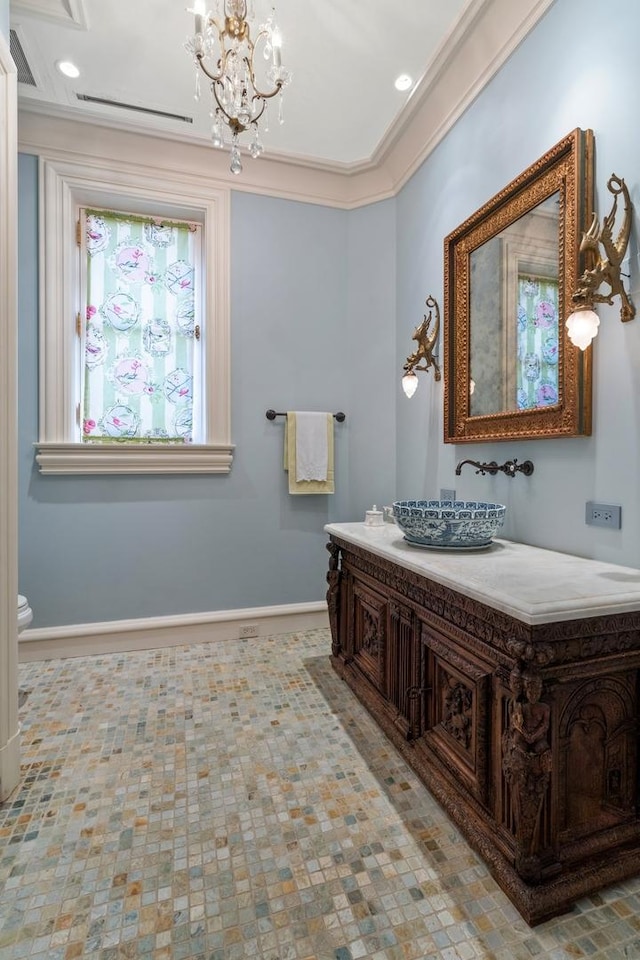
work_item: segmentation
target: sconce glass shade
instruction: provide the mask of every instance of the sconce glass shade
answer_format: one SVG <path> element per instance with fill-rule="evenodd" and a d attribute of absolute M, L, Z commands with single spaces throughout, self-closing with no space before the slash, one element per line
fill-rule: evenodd
<path fill-rule="evenodd" d="M 411 398 L 416 392 L 418 385 L 418 376 L 413 372 L 407 372 L 402 379 L 402 387 L 407 398 Z"/>
<path fill-rule="evenodd" d="M 600 321 L 598 316 L 591 308 L 579 309 L 571 313 L 567 319 L 566 324 L 568 335 L 572 343 L 584 351 L 589 345 L 597 334 Z"/>

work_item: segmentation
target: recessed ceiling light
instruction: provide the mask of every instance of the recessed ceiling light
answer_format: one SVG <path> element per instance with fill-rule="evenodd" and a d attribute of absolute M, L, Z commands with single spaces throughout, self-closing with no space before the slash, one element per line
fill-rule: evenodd
<path fill-rule="evenodd" d="M 412 78 L 406 74 L 401 74 L 395 81 L 395 88 L 400 91 L 405 91 L 409 89 L 413 84 Z"/>
<path fill-rule="evenodd" d="M 64 60 L 56 62 L 57 69 L 66 77 L 74 79 L 80 77 L 80 72 L 77 66 L 70 61 Z"/>

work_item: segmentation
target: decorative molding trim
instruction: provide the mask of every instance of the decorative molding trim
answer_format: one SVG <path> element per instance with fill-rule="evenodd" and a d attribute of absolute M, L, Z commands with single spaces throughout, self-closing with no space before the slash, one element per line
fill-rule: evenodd
<path fill-rule="evenodd" d="M 19 782 L 18 659 L 16 600 L 18 589 L 17 564 L 18 537 L 17 530 L 18 499 L 17 482 L 17 237 L 17 83 L 16 72 L 8 44 L 0 32 L 0 208 L 2 212 L 0 219 L 0 354 L 0 518 L 0 802 L 6 799 Z"/>
<path fill-rule="evenodd" d="M 180 615 L 101 622 L 25 630 L 19 636 L 19 654 L 21 663 L 38 660 L 151 649 L 180 645 L 238 639 L 241 624 L 257 625 L 259 637 L 318 628 L 328 628 L 327 604 L 323 601 Z"/>
<path fill-rule="evenodd" d="M 351 200 L 351 179 L 340 170 L 325 170 L 272 153 L 245 164 L 242 177 L 230 180 L 227 154 L 212 147 L 206 142 L 168 131 L 148 130 L 141 123 L 115 126 L 109 117 L 88 116 L 85 121 L 78 119 L 78 111 L 22 98 L 19 125 L 19 150 L 24 153 L 47 156 L 50 160 L 77 162 L 82 156 L 88 164 L 98 164 L 104 159 L 121 163 L 124 167 L 141 171 L 149 168 L 160 170 L 166 177 L 239 192 L 247 192 L 347 209 L 359 205 Z M 394 194 L 383 170 L 379 169 L 364 175 L 365 191 L 377 199 Z"/>
<path fill-rule="evenodd" d="M 435 58 L 418 91 L 397 123 L 385 136 L 372 161 L 384 167 L 396 193 L 400 190 L 433 151 L 556 0 L 477 0 L 467 8 L 459 22 L 457 28 Z M 487 60 L 487 51 L 493 51 L 493 56 Z"/>
<path fill-rule="evenodd" d="M 271 152 L 257 162 L 246 163 L 242 178 L 230 178 L 227 155 L 212 148 L 202 134 L 177 128 L 168 121 L 163 131 L 141 118 L 114 117 L 96 108 L 82 110 L 80 121 L 78 109 L 45 103 L 28 93 L 20 98 L 20 151 L 63 156 L 69 144 L 80 143 L 88 158 L 116 157 L 135 166 L 146 161 L 153 167 L 161 161 L 165 170 L 181 175 L 185 170 L 205 182 L 232 185 L 233 189 L 348 209 L 352 209 L 394 196 L 420 166 L 544 14 L 555 0 L 475 0 L 465 11 L 453 32 L 442 46 L 402 115 L 390 128 L 373 155 L 365 161 L 347 164 Z M 94 128 L 90 137 L 85 134 L 88 123 Z M 494 52 L 487 63 L 487 50 Z"/>
<path fill-rule="evenodd" d="M 176 474 L 229 473 L 233 458 L 232 453 L 235 446 L 222 444 L 200 445 L 109 444 L 49 443 L 42 442 L 37 444 L 36 460 L 42 475 L 141 474 Z"/>
<path fill-rule="evenodd" d="M 123 163 L 107 151 L 100 159 L 67 152 L 66 158 L 40 156 L 40 321 L 39 440 L 38 462 L 42 473 L 171 473 L 192 472 L 229 473 L 234 445 L 230 442 L 230 291 L 229 269 L 230 199 L 227 186 L 217 187 L 185 173 L 172 177 L 154 163 L 147 165 Z M 95 446 L 81 443 L 75 418 L 79 373 L 76 341 L 69 319 L 76 315 L 76 249 L 74 239 L 77 207 L 82 204 L 120 206 L 124 200 L 132 211 L 148 212 L 150 206 L 162 213 L 203 222 L 206 266 L 205 381 L 205 443 L 200 445 L 156 446 L 151 444 Z"/>
<path fill-rule="evenodd" d="M 88 27 L 84 0 L 12 0 L 12 15 L 26 15 L 49 21 L 67 27 L 74 27 L 86 31 Z"/>

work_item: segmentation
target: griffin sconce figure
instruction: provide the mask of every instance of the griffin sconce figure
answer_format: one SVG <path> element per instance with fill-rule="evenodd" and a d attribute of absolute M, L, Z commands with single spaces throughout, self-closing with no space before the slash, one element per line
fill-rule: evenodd
<path fill-rule="evenodd" d="M 594 213 L 591 225 L 583 235 L 579 250 L 586 255 L 587 264 L 594 264 L 584 271 L 578 282 L 578 286 L 572 298 L 577 308 L 583 305 L 591 306 L 596 302 L 612 304 L 614 296 L 619 295 L 621 299 L 621 321 L 633 320 L 636 311 L 623 285 L 621 278 L 621 267 L 626 251 L 631 231 L 633 207 L 625 180 L 612 173 L 606 186 L 614 197 L 612 209 L 600 225 L 597 215 Z M 617 212 L 618 198 L 621 194 L 624 201 L 624 218 L 615 241 L 613 235 Z M 609 286 L 609 293 L 603 295 L 597 291 L 603 282 Z"/>
<path fill-rule="evenodd" d="M 437 360 L 433 355 L 438 339 L 440 327 L 440 314 L 438 305 L 435 299 L 430 294 L 425 303 L 430 312 L 424 315 L 423 321 L 417 326 L 411 338 L 416 341 L 418 345 L 417 349 L 409 356 L 403 368 L 405 376 L 414 374 L 416 370 L 426 372 L 433 366 L 435 380 L 440 381 L 441 373 Z M 435 320 L 432 318 L 435 311 Z"/>

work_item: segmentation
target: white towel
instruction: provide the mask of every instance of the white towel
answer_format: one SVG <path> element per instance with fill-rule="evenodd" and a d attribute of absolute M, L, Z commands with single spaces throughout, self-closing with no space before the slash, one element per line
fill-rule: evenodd
<path fill-rule="evenodd" d="M 328 474 L 328 451 L 327 418 L 329 414 L 325 412 L 316 412 L 296 411 L 296 481 L 326 481 Z"/>

